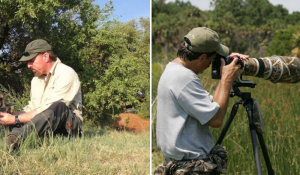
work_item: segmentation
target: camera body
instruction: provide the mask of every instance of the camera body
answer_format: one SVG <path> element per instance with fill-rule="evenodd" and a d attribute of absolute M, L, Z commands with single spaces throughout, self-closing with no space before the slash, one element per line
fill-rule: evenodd
<path fill-rule="evenodd" d="M 231 63 L 233 61 L 234 57 L 238 57 L 238 60 L 237 65 L 239 64 L 241 65 L 241 69 L 243 68 L 244 64 L 243 65 L 243 60 L 237 55 L 227 56 L 225 57 L 218 54 L 217 53 L 216 59 L 215 57 L 212 61 L 212 72 L 211 70 L 212 79 L 221 79 L 221 69 L 220 71 L 221 65 L 221 58 L 223 58 L 225 62 L 225 65 L 227 65 Z"/>

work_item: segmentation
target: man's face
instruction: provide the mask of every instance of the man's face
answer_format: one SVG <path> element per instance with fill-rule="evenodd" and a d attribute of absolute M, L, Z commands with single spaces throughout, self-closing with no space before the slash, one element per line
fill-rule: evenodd
<path fill-rule="evenodd" d="M 30 68 L 33 72 L 35 76 L 39 77 L 43 75 L 45 75 L 45 69 L 44 71 L 45 62 L 43 58 L 43 54 L 41 53 L 39 54 L 35 57 L 33 59 L 29 60 L 27 64 L 28 68 Z"/>
<path fill-rule="evenodd" d="M 209 69 L 210 64 L 211 66 L 212 60 L 218 55 L 216 54 L 213 55 L 208 58 L 207 57 L 203 59 L 200 65 L 199 72 L 199 73 L 203 73 L 208 67 Z"/>

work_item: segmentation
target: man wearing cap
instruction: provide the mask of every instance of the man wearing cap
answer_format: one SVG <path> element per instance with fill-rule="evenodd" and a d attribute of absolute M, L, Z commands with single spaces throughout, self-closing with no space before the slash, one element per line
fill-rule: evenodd
<path fill-rule="evenodd" d="M 179 46 L 176 58 L 168 64 L 160 78 L 158 86 L 157 111 L 157 117 L 156 132 L 157 144 L 165 157 L 164 163 L 157 167 L 154 174 L 211 174 L 226 173 L 227 169 L 226 164 L 226 150 L 220 145 L 213 149 L 213 137 L 209 127 L 219 128 L 222 124 L 228 106 L 229 94 L 233 81 L 237 79 L 239 74 L 240 65 L 236 65 L 239 58 L 235 57 L 231 64 L 225 66 L 225 61 L 221 58 L 221 78 L 215 91 L 213 97 L 206 91 L 205 91 L 197 74 L 200 74 L 209 67 L 213 59 L 218 55 L 226 57 L 229 53 L 229 49 L 225 46 L 221 44 L 218 34 L 214 31 L 205 27 L 199 27 L 191 30 L 184 38 L 184 42 Z M 215 162 L 211 161 L 211 152 L 216 152 L 224 156 L 222 158 L 216 157 L 220 162 Z M 243 59 L 247 59 L 248 56 L 240 54 L 234 53 L 234 55 L 238 55 Z"/>
<path fill-rule="evenodd" d="M 12 126 L 12 131 L 6 136 L 6 145 L 11 150 L 17 148 L 21 139 L 25 139 L 31 132 L 36 132 L 39 137 L 49 133 L 56 135 L 57 134 L 72 136 L 76 136 L 81 134 L 82 116 L 82 99 L 80 83 L 77 73 L 70 67 L 60 62 L 60 59 L 54 56 L 51 46 L 44 40 L 38 39 L 29 43 L 26 48 L 20 61 L 26 61 L 28 68 L 32 70 L 35 76 L 33 78 L 31 82 L 31 91 L 29 104 L 23 108 L 22 112 L 15 113 L 15 115 L 4 113 L 0 113 L 0 124 Z"/>

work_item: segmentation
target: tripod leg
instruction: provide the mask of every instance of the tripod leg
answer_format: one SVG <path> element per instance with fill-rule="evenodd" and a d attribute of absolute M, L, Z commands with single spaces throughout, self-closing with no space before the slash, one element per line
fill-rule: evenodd
<path fill-rule="evenodd" d="M 253 123 L 253 101 L 252 99 L 250 100 L 245 102 L 244 105 L 246 109 L 248 115 L 249 125 L 251 136 L 252 143 L 254 156 L 255 160 L 255 162 L 257 173 L 258 175 L 262 175 L 262 171 L 260 158 L 258 144 L 256 134 L 257 136 L 256 128 L 254 124 Z"/>
<path fill-rule="evenodd" d="M 257 134 L 256 131 L 255 127 L 252 123 L 252 126 L 250 126 L 251 137 L 253 149 L 254 157 L 255 157 L 255 161 L 257 173 L 258 175 L 262 175 L 262 171 L 260 158 L 258 144 L 256 134 Z"/>
<path fill-rule="evenodd" d="M 235 116 L 237 112 L 240 102 L 236 102 L 232 108 L 232 109 L 228 118 L 218 138 L 215 145 L 220 144 L 221 144 L 228 130 L 231 123 L 232 123 L 233 119 Z"/>
<path fill-rule="evenodd" d="M 273 175 L 275 174 L 273 169 L 272 168 L 271 161 L 270 161 L 266 146 L 264 141 L 263 136 L 261 133 L 257 133 L 257 134 L 260 144 L 264 158 L 268 171 L 268 173 L 269 175 Z"/>

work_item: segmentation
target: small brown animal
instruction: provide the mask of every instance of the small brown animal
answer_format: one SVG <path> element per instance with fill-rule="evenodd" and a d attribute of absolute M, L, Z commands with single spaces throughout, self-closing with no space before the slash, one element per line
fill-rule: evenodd
<path fill-rule="evenodd" d="M 114 128 L 120 131 L 123 130 L 129 131 L 133 132 L 137 134 L 142 132 L 143 131 L 150 132 L 150 119 L 144 119 L 137 115 L 138 114 L 128 113 L 123 113 L 119 115 L 119 117 L 114 120 L 113 127 Z"/>

